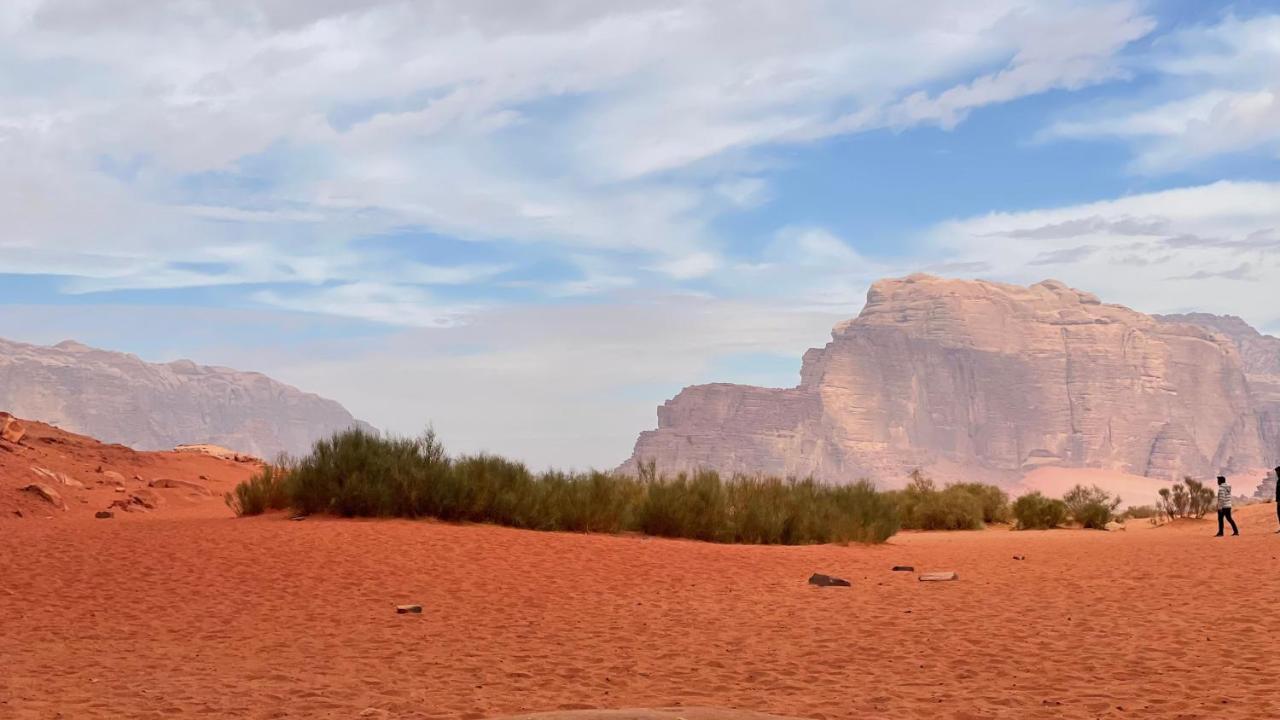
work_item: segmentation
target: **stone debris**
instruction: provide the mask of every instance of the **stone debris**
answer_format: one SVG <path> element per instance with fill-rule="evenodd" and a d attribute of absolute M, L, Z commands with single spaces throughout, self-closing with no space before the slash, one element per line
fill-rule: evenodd
<path fill-rule="evenodd" d="M 932 582 L 955 581 L 960 580 L 957 572 L 934 572 L 932 573 L 924 573 L 919 576 L 919 580 L 923 582 Z"/>
<path fill-rule="evenodd" d="M 158 478 L 151 481 L 148 485 L 153 488 L 176 489 L 182 489 L 199 494 L 207 495 L 211 494 L 207 487 L 195 482 L 185 480 L 166 478 Z"/>
<path fill-rule="evenodd" d="M 1014 554 L 1013 559 L 1018 561 L 1022 561 L 1026 559 L 1026 555 L 1015 555 Z"/>
<path fill-rule="evenodd" d="M 35 466 L 31 466 L 31 471 L 41 477 L 65 486 L 77 489 L 84 489 L 85 485 L 81 482 L 73 479 L 63 473 L 50 470 L 46 468 Z"/>
<path fill-rule="evenodd" d="M 901 565 L 897 565 L 892 568 L 892 572 L 914 572 L 915 568 L 913 566 Z"/>
<path fill-rule="evenodd" d="M 110 519 L 114 517 L 114 513 L 110 511 L 104 510 L 95 513 L 95 518 L 100 519 Z"/>
<path fill-rule="evenodd" d="M 421 605 L 411 604 L 409 605 L 397 605 L 396 610 L 397 614 L 420 614 L 424 611 Z"/>
<path fill-rule="evenodd" d="M 851 587 L 851 583 L 846 580 L 828 575 L 815 573 L 808 580 L 809 584 L 821 587 Z"/>
<path fill-rule="evenodd" d="M 26 431 L 24 425 L 10 414 L 6 412 L 0 412 L 0 439 L 9 443 L 15 444 L 19 444 L 25 436 Z"/>
<path fill-rule="evenodd" d="M 59 508 L 65 509 L 66 505 L 58 492 L 52 487 L 44 483 L 32 483 L 20 488 L 24 491 L 32 493 L 40 497 L 47 502 Z"/>

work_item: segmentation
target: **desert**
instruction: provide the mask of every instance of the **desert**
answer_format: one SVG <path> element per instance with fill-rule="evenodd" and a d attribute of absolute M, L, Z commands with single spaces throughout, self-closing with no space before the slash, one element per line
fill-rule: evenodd
<path fill-rule="evenodd" d="M 1273 682 L 1280 549 L 1274 504 L 1255 504 L 1239 510 L 1240 537 L 1212 538 L 1212 521 L 1181 519 L 1162 524 L 1132 518 L 1110 532 L 1067 528 L 1016 531 L 1001 523 L 963 532 L 900 532 L 881 544 L 738 545 L 621 534 L 546 532 L 434 520 L 352 519 L 276 512 L 237 518 L 219 494 L 263 466 L 202 453 L 138 453 L 21 419 L 26 435 L 0 452 L 4 500 L 27 503 L 0 517 L 0 617 L 8 618 L 0 640 L 0 707 L 5 717 L 467 718 L 506 717 L 748 720 L 760 713 L 791 718 L 1272 718 L 1280 709 Z M 70 481 L 60 508 L 16 485 L 17 466 L 30 462 Z M 148 492 L 162 496 L 157 504 L 99 519 L 93 512 L 112 499 Z M 100 463 L 132 474 L 123 493 L 94 482 Z M 849 580 L 849 587 L 815 587 L 806 580 L 815 572 Z M 957 573 L 954 582 L 924 583 L 918 578 L 935 571 Z M 422 613 L 398 614 L 409 603 Z"/>
<path fill-rule="evenodd" d="M 1280 720 L 1280 0 L 180 0 L 0 0 L 0 720 Z"/>
<path fill-rule="evenodd" d="M 169 517 L 2 522 L 5 552 L 0 557 L 1 662 L 0 715 L 11 717 L 475 718 L 590 709 L 714 707 L 802 718 L 1274 718 L 1280 710 L 1274 684 L 1279 576 L 1273 505 L 1243 510 L 1240 537 L 1214 541 L 1208 521 L 1113 532 L 1077 530 L 902 533 L 880 546 L 755 547 L 645 538 L 537 532 L 426 521 L 259 518 Z M 931 584 L 889 569 L 898 564 L 959 572 L 959 582 Z M 815 570 L 851 579 L 851 588 L 813 588 L 805 580 Z M 396 604 L 421 603 L 422 615 L 396 615 Z"/>

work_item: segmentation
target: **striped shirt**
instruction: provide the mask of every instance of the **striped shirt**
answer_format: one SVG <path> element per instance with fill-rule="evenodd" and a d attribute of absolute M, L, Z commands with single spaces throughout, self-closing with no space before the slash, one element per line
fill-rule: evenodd
<path fill-rule="evenodd" d="M 1226 483 L 1218 485 L 1218 505 L 1219 509 L 1226 509 L 1232 507 L 1232 499 L 1231 486 Z"/>

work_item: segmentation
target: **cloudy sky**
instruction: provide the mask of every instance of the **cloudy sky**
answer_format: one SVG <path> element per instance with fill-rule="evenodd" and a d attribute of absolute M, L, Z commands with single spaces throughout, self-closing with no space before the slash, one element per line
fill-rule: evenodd
<path fill-rule="evenodd" d="M 454 450 L 497 450 L 539 465 L 610 467 L 626 458 L 637 432 L 656 425 L 654 408 L 684 385 L 714 380 L 793 386 L 804 348 L 824 344 L 833 323 L 857 313 L 871 280 L 919 271 L 1024 283 L 1051 277 L 1149 312 L 1199 310 L 1240 315 L 1264 330 L 1280 332 L 1280 15 L 1274 2 L 983 0 L 976 2 L 476 0 L 186 0 L 5 0 L 0 18 L 0 337 L 43 344 L 71 338 L 159 361 L 181 357 L 261 371 L 342 402 L 360 417 L 400 433 L 433 424 Z"/>

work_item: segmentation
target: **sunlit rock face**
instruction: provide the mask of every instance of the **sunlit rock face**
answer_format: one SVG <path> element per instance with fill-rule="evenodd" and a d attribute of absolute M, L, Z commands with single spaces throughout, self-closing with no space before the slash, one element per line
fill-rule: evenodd
<path fill-rule="evenodd" d="M 359 423 L 340 404 L 283 384 L 259 373 L 203 366 L 185 360 L 162 364 L 147 363 L 132 355 L 95 349 L 70 341 L 47 347 L 0 340 L 0 408 L 18 416 L 53 423 L 67 430 L 140 449 L 153 450 L 174 448 L 178 444 L 209 443 L 271 460 L 281 452 L 304 454 L 315 439 Z"/>
<path fill-rule="evenodd" d="M 814 476 L 834 482 L 870 477 L 886 486 L 899 485 L 913 468 L 925 468 L 941 479 L 975 479 L 1011 483 L 1038 466 L 1090 467 L 1161 478 L 1261 468 L 1271 460 L 1266 445 L 1280 420 L 1262 388 L 1246 374 L 1238 341 L 1204 324 L 1154 318 L 1049 280 L 1027 287 L 915 275 L 874 283 L 860 316 L 835 326 L 830 344 L 806 352 L 797 388 L 775 389 L 719 384 L 688 387 L 658 410 L 658 429 L 642 433 L 624 471 L 650 460 L 667 472 L 711 467 L 720 471 Z"/>

